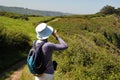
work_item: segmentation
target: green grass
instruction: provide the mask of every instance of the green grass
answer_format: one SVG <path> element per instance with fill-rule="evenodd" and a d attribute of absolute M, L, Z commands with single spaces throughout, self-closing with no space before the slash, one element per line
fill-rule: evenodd
<path fill-rule="evenodd" d="M 120 24 L 120 23 L 115 21 L 115 17 L 113 16 L 108 16 L 92 17 L 88 18 L 87 16 L 85 17 L 80 17 L 72 16 L 74 17 L 69 17 L 59 18 L 59 20 L 54 22 L 50 22 L 49 25 L 53 26 L 58 32 L 58 33 L 68 44 L 69 48 L 66 50 L 62 51 L 58 51 L 54 52 L 53 57 L 53 59 L 57 61 L 58 63 L 58 67 L 56 72 L 55 73 L 54 80 L 119 80 L 120 78 L 120 56 L 118 56 L 120 52 L 119 46 L 120 30 L 119 28 Z M 22 75 L 21 80 L 25 80 L 29 79 L 34 80 L 33 76 L 30 73 L 27 68 L 26 66 L 25 68 Z M 55 41 L 51 36 L 49 40 L 55 42 Z M 114 24 L 114 20 L 116 24 L 115 26 Z M 25 77 L 25 75 L 28 76 L 30 77 Z"/>
<path fill-rule="evenodd" d="M 52 58 L 58 62 L 58 67 L 56 72 L 55 70 L 55 75 L 54 80 L 119 80 L 120 78 L 120 55 L 119 57 L 120 51 L 120 23 L 116 21 L 116 17 L 112 16 L 114 15 L 109 16 L 90 15 L 86 16 L 76 16 L 68 17 L 58 18 L 58 20 L 49 22 L 48 24 L 52 26 L 57 30 L 59 35 L 66 41 L 69 47 L 67 50 L 61 51 L 55 51 Z M 25 47 L 29 47 L 32 43 L 33 40 L 36 39 L 35 29 L 35 25 L 41 22 L 47 22 L 56 18 L 52 17 L 29 17 L 28 16 L 29 20 L 15 19 L 3 16 L 0 16 L 0 38 L 2 50 L 1 51 L 0 64 L 2 64 L 5 66 L 0 65 L 0 68 L 4 68 L 8 66 L 16 61 L 25 57 L 28 50 L 26 51 L 22 48 Z M 29 73 L 27 66 L 25 66 L 21 77 L 21 80 L 34 80 L 34 76 Z M 48 41 L 55 42 L 56 42 L 56 40 L 51 36 Z M 7 46 L 9 48 L 8 49 L 5 53 L 7 54 L 2 54 L 5 50 Z M 8 60 L 12 58 L 14 60 L 8 61 Z M 27 42 L 28 46 L 25 46 L 24 43 L 26 44 Z M 13 52 L 14 49 L 16 53 L 11 53 Z M 24 45 L 19 45 L 22 44 Z M 11 54 L 9 55 L 10 52 Z"/>
<path fill-rule="evenodd" d="M 27 66 L 25 66 L 22 73 L 21 78 L 20 80 L 26 80 L 24 79 L 34 80 L 34 76 L 31 74 L 30 73 Z"/>
<path fill-rule="evenodd" d="M 35 27 L 34 23 L 38 23 L 42 21 L 46 21 L 47 20 L 52 19 L 52 17 L 29 17 L 29 20 L 16 19 L 4 16 L 0 16 L 0 56 L 1 54 L 0 59 L 0 72 L 4 71 L 7 68 L 17 62 L 21 60 L 26 58 L 28 51 L 28 50 L 30 47 L 32 43 L 32 41 L 36 39 L 35 28 Z"/>

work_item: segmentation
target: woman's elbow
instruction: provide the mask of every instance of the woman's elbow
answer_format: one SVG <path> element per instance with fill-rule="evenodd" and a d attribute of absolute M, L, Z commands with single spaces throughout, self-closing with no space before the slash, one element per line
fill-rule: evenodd
<path fill-rule="evenodd" d="M 64 49 L 67 49 L 68 47 L 68 45 L 66 43 L 64 46 Z"/>

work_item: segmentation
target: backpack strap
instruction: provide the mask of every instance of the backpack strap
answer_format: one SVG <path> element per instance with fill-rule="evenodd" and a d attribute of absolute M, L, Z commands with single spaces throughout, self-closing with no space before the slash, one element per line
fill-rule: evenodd
<path fill-rule="evenodd" d="M 35 47 L 37 40 L 34 40 L 33 43 L 33 47 Z"/>
<path fill-rule="evenodd" d="M 44 46 L 42 45 L 46 42 L 45 41 L 41 41 L 41 43 L 38 43 L 39 48 L 41 46 Z M 34 40 L 33 43 L 33 47 L 35 47 L 37 42 L 37 40 Z"/>
<path fill-rule="evenodd" d="M 40 42 L 42 43 L 38 43 L 39 50 L 43 45 L 44 45 L 45 41 Z M 37 41 L 36 40 L 36 42 L 37 42 Z M 35 44 L 36 44 L 36 43 L 35 42 Z"/>

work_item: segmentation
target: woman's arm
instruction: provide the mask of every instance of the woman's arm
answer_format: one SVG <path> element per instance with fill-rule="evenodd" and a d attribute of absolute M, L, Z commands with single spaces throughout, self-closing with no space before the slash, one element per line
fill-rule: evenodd
<path fill-rule="evenodd" d="M 56 32 L 55 30 L 53 33 L 53 35 L 59 42 L 59 44 L 54 44 L 52 45 L 54 50 L 62 50 L 68 48 L 68 46 L 64 40 L 60 38 Z"/>

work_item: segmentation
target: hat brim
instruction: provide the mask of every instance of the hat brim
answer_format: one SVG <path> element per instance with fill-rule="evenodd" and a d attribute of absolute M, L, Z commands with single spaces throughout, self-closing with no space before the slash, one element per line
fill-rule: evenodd
<path fill-rule="evenodd" d="M 48 38 L 53 32 L 53 28 L 51 26 L 47 26 L 43 31 L 37 33 L 37 38 L 41 40 L 44 40 Z"/>

